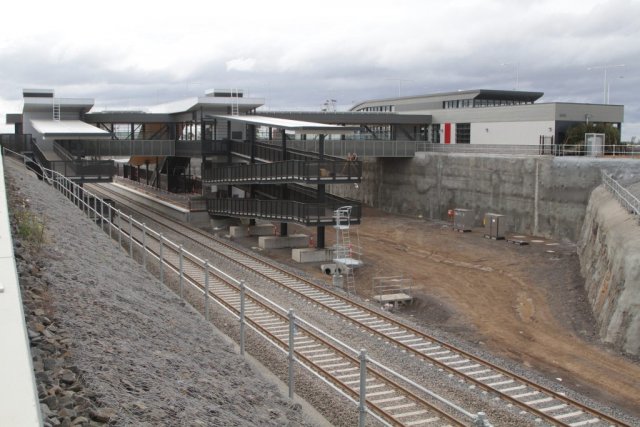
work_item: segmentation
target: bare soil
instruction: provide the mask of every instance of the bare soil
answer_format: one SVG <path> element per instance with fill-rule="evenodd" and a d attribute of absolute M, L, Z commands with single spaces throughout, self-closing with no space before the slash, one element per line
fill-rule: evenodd
<path fill-rule="evenodd" d="M 640 362 L 615 351 L 599 341 L 592 312 L 587 300 L 574 244 L 527 236 L 518 239 L 528 241 L 529 245 L 518 245 L 502 240 L 486 239 L 481 228 L 465 233 L 454 232 L 450 225 L 384 213 L 373 208 L 365 208 L 362 224 L 351 228 L 351 241 L 359 239 L 364 265 L 355 272 L 357 293 L 364 298 L 373 297 L 372 282 L 374 277 L 402 275 L 413 279 L 413 303 L 397 311 L 425 327 L 440 329 L 496 355 L 524 365 L 548 378 L 598 401 L 615 406 L 635 417 L 640 416 Z M 300 264 L 291 260 L 291 249 L 260 252 L 283 263 L 292 265 L 328 282 L 332 279 L 320 271 L 320 263 Z M 315 237 L 315 229 L 289 225 L 289 233 L 305 232 Z M 327 227 L 326 232 L 326 248 L 335 243 L 334 229 Z M 246 238 L 239 243 L 257 247 L 256 238 Z"/>

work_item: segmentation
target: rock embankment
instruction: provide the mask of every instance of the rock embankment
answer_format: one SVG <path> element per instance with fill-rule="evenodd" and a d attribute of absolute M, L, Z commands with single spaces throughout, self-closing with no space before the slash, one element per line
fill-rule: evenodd
<path fill-rule="evenodd" d="M 12 212 L 24 208 L 40 219 L 45 226 L 44 244 L 30 245 L 16 236 L 15 249 L 20 282 L 22 287 L 37 384 L 45 426 L 147 425 L 260 425 L 264 426 L 313 425 L 301 408 L 281 395 L 276 386 L 268 381 L 239 356 L 212 325 L 128 257 L 93 223 L 45 183 L 34 178 L 21 166 L 6 161 Z"/>
<path fill-rule="evenodd" d="M 592 193 L 589 201 L 578 247 L 582 274 L 585 278 L 585 287 L 598 324 L 599 333 L 604 341 L 613 344 L 615 348 L 633 355 L 640 355 L 640 225 L 638 217 L 626 211 L 604 186 L 599 186 Z"/>

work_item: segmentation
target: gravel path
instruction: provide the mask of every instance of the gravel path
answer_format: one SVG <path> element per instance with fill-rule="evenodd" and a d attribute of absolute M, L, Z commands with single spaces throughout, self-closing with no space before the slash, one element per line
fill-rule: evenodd
<path fill-rule="evenodd" d="M 121 251 L 89 220 L 48 185 L 11 161 L 5 161 L 13 212 L 20 209 L 29 210 L 44 221 L 46 228 L 46 242 L 39 251 L 16 238 L 16 254 L 25 303 L 38 386 L 45 425 L 218 425 L 259 425 L 263 426 L 316 425 L 322 422 L 303 412 L 300 404 L 290 402 L 276 387 L 238 355 L 215 328 Z"/>

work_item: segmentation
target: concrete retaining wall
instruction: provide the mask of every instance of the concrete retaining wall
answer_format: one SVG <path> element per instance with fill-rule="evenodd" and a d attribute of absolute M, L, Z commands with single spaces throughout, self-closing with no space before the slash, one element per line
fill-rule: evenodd
<path fill-rule="evenodd" d="M 385 211 L 433 219 L 446 220 L 448 208 L 465 208 L 474 210 L 476 215 L 475 224 L 481 226 L 484 212 L 493 212 L 508 215 L 511 231 L 574 241 L 578 239 L 590 193 L 601 181 L 600 170 L 604 169 L 618 178 L 640 173 L 640 161 L 629 159 L 592 159 L 583 157 L 509 156 L 469 154 L 417 153 L 413 159 L 378 159 L 364 162 L 363 182 L 357 186 L 334 185 L 327 190 L 331 193 L 355 199 Z"/>
<path fill-rule="evenodd" d="M 598 325 L 599 332 L 604 341 L 611 343 L 618 349 L 636 355 L 640 355 L 640 227 L 638 218 L 627 212 L 604 187 L 600 186 L 593 191 L 586 211 L 586 215 L 578 246 L 582 274 L 585 278 L 585 285 Z"/>

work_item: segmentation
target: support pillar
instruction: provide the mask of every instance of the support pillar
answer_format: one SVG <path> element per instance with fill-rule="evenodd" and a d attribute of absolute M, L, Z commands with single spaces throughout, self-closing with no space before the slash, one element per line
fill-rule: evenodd
<path fill-rule="evenodd" d="M 325 226 L 317 226 L 317 240 L 316 249 L 323 249 L 325 246 Z M 322 162 L 324 159 L 324 145 L 325 135 L 320 133 L 319 138 L 319 144 L 318 148 L 319 160 Z M 322 205 L 326 202 L 325 191 L 325 184 L 318 184 L 318 203 Z"/>
<path fill-rule="evenodd" d="M 288 157 L 286 142 L 286 134 L 283 128 L 282 131 L 282 135 L 281 139 L 282 143 L 282 155 L 283 161 L 287 161 Z M 289 194 L 288 187 L 285 182 L 282 186 L 282 193 L 284 201 L 289 199 Z M 287 236 L 288 230 L 287 223 L 280 223 L 280 236 Z M 272 130 L 270 127 L 269 130 L 270 140 L 271 138 L 271 134 Z"/>

